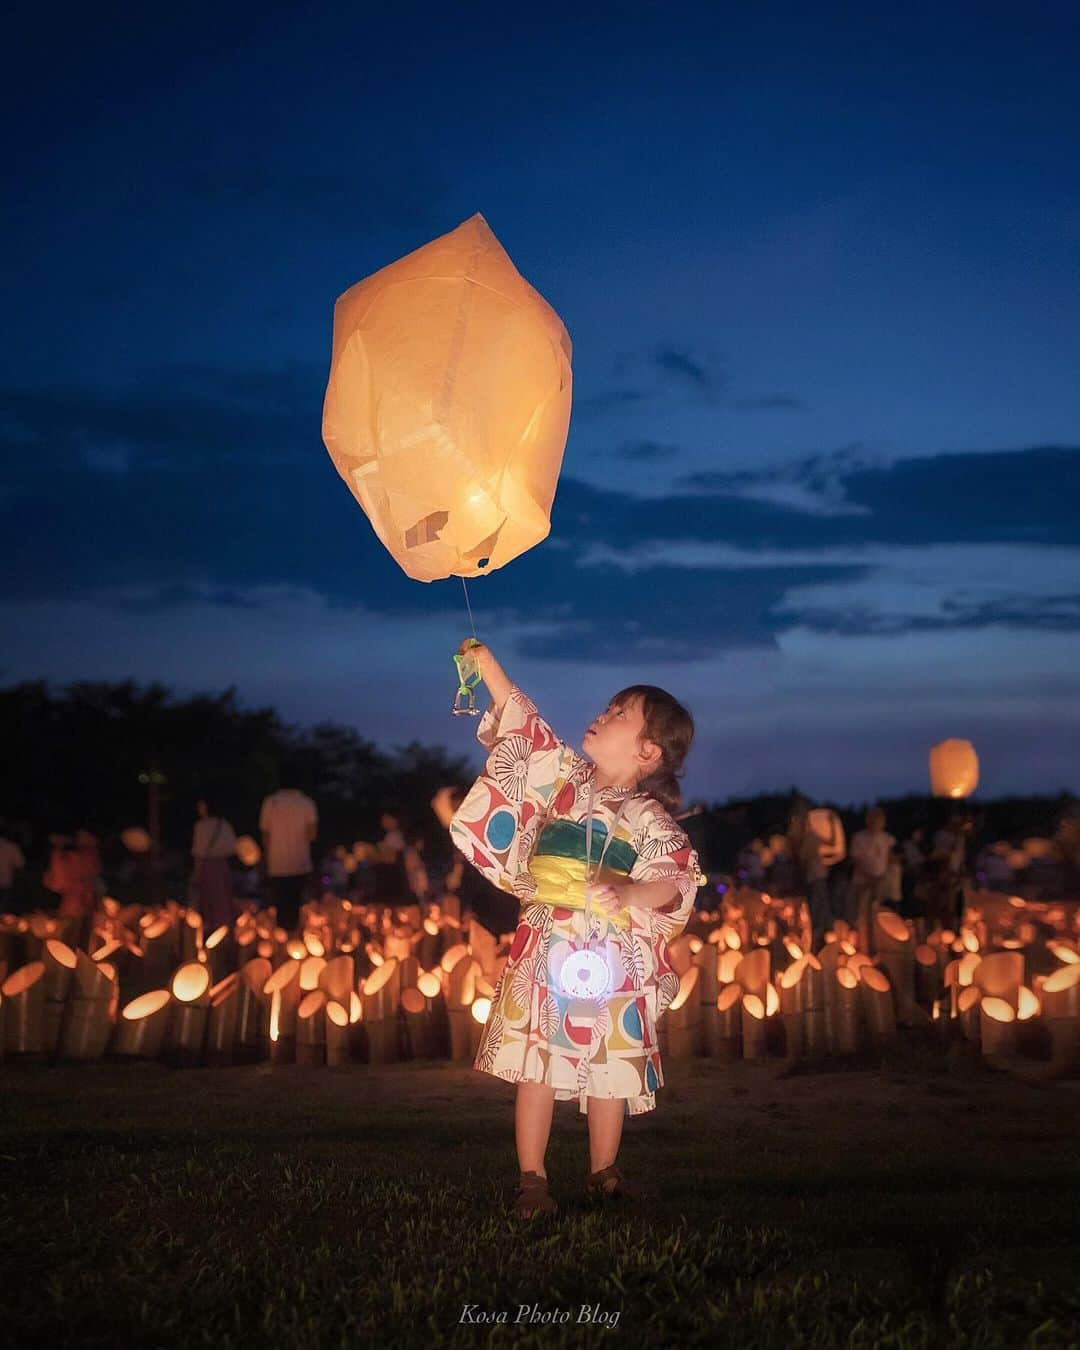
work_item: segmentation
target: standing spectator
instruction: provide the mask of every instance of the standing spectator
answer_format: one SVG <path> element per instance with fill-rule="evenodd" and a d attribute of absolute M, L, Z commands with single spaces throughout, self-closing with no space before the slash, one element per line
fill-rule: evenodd
<path fill-rule="evenodd" d="M 93 913 L 97 904 L 101 867 L 96 838 L 88 831 L 80 828 L 74 839 L 64 835 L 50 835 L 51 851 L 49 864 L 42 880 L 45 887 L 60 895 L 59 915 L 66 918 L 87 920 Z"/>
<path fill-rule="evenodd" d="M 887 832 L 885 811 L 875 805 L 866 814 L 866 828 L 857 832 L 851 840 L 850 852 L 854 867 L 854 888 L 857 928 L 865 944 L 863 949 L 869 953 L 874 916 L 884 897 L 884 890 L 892 851 L 896 843 L 894 836 Z"/>
<path fill-rule="evenodd" d="M 793 856 L 797 861 L 811 921 L 811 951 L 818 951 L 824 942 L 824 933 L 832 924 L 828 881 L 830 864 L 825 859 L 832 856 L 827 845 L 810 827 L 808 810 L 800 807 L 793 816 L 789 828 L 789 838 Z"/>
<path fill-rule="evenodd" d="M 395 813 L 387 811 L 382 814 L 380 823 L 385 835 L 379 845 L 388 851 L 392 850 L 396 854 L 402 854 L 405 849 L 405 838 L 400 826 L 400 819 Z"/>
<path fill-rule="evenodd" d="M 908 839 L 904 840 L 899 849 L 902 869 L 903 912 L 908 918 L 922 911 L 916 901 L 916 889 L 921 879 L 926 862 L 926 857 L 923 846 L 923 829 L 917 826 Z"/>
<path fill-rule="evenodd" d="M 950 817 L 945 827 L 935 833 L 931 861 L 936 865 L 928 889 L 928 901 L 932 917 L 937 919 L 941 926 L 955 929 L 958 925 L 963 903 L 963 889 L 967 868 L 967 845 L 971 822 L 958 813 Z"/>
<path fill-rule="evenodd" d="M 430 881 L 427 866 L 423 860 L 424 842 L 423 837 L 417 836 L 410 845 L 405 848 L 403 857 L 409 888 L 417 902 L 422 904 L 429 898 L 430 888 Z"/>
<path fill-rule="evenodd" d="M 266 797 L 261 806 L 259 825 L 262 835 L 271 899 L 277 911 L 277 923 L 290 931 L 298 925 L 300 907 L 305 897 L 313 869 L 311 846 L 317 835 L 318 815 L 315 801 L 296 788 L 282 788 Z"/>
<path fill-rule="evenodd" d="M 228 860 L 236 853 L 237 841 L 233 827 L 226 819 L 211 814 L 208 802 L 204 799 L 197 801 L 197 819 L 195 823 L 191 850 L 194 862 L 191 900 L 203 919 L 204 931 L 209 934 L 223 924 L 231 927 L 234 919 L 232 875 Z"/>
<path fill-rule="evenodd" d="M 15 872 L 25 867 L 25 858 L 19 844 L 0 832 L 0 912 L 11 911 L 15 876 Z"/>

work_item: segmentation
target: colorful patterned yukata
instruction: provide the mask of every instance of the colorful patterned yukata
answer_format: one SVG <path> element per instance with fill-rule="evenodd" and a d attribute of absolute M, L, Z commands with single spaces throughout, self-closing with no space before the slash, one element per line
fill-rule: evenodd
<path fill-rule="evenodd" d="M 601 1001 L 564 994 L 560 970 L 584 941 L 585 822 L 595 766 L 558 739 L 527 696 L 514 686 L 498 718 L 490 707 L 478 727 L 478 738 L 490 752 L 485 768 L 453 817 L 450 836 L 467 861 L 502 889 L 512 892 L 523 906 L 510 953 L 495 994 L 473 1067 L 505 1080 L 544 1082 L 554 1087 L 556 1100 L 576 1100 L 585 1114 L 588 1096 L 625 1099 L 627 1115 L 654 1110 L 656 1089 L 664 1084 L 655 1025 L 678 991 L 679 979 L 667 962 L 667 943 L 686 927 L 698 886 L 698 859 L 686 835 L 658 801 L 620 786 L 595 790 L 591 861 L 597 864 L 615 823 L 599 880 L 672 881 L 680 892 L 663 910 L 628 908 L 611 917 L 593 907 L 590 929 L 599 935 L 612 973 L 611 992 Z"/>

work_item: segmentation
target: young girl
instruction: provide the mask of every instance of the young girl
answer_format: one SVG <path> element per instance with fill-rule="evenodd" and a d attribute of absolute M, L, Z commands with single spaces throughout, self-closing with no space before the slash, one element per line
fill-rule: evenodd
<path fill-rule="evenodd" d="M 688 838 L 668 813 L 680 803 L 677 779 L 694 734 L 691 717 L 672 696 L 650 685 L 624 689 L 586 730 L 582 757 L 558 739 L 525 694 L 512 684 L 487 647 L 472 648 L 493 702 L 477 731 L 489 753 L 486 767 L 451 820 L 451 837 L 468 862 L 523 904 L 509 959 L 497 985 L 474 1067 L 516 1084 L 515 1131 L 521 1177 L 513 1209 L 524 1217 L 558 1208 L 548 1191 L 545 1157 L 555 1100 L 576 1100 L 588 1118 L 590 1149 L 589 1193 L 602 1197 L 640 1194 L 615 1166 L 625 1116 L 651 1111 L 663 1080 L 656 1031 L 657 1020 L 675 996 L 680 982 L 666 960 L 667 943 L 686 926 L 699 884 L 698 861 Z M 596 991 L 598 952 L 602 990 Z M 582 956 L 592 935 L 593 955 Z"/>

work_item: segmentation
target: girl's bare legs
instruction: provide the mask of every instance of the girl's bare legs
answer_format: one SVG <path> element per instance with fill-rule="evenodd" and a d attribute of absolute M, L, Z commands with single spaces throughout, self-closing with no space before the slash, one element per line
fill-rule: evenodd
<path fill-rule="evenodd" d="M 594 1173 L 614 1164 L 619 1150 L 624 1121 L 626 1102 L 621 1098 L 605 1098 L 589 1097 L 587 1103 L 588 1126 L 590 1145 L 590 1171 Z"/>
<path fill-rule="evenodd" d="M 554 1088 L 546 1084 L 534 1082 L 518 1082 L 515 1103 L 515 1133 L 520 1172 L 535 1172 L 546 1179 L 545 1158 L 553 1116 Z"/>

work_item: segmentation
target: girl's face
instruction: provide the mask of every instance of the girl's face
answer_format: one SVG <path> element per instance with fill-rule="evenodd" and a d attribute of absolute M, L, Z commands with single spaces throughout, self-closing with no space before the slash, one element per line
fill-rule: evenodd
<path fill-rule="evenodd" d="M 648 774 L 660 758 L 660 750 L 651 742 L 643 739 L 645 728 L 643 701 L 639 694 L 619 705 L 612 704 L 588 726 L 583 739 L 582 748 L 598 767 L 617 784 L 629 786 Z"/>

